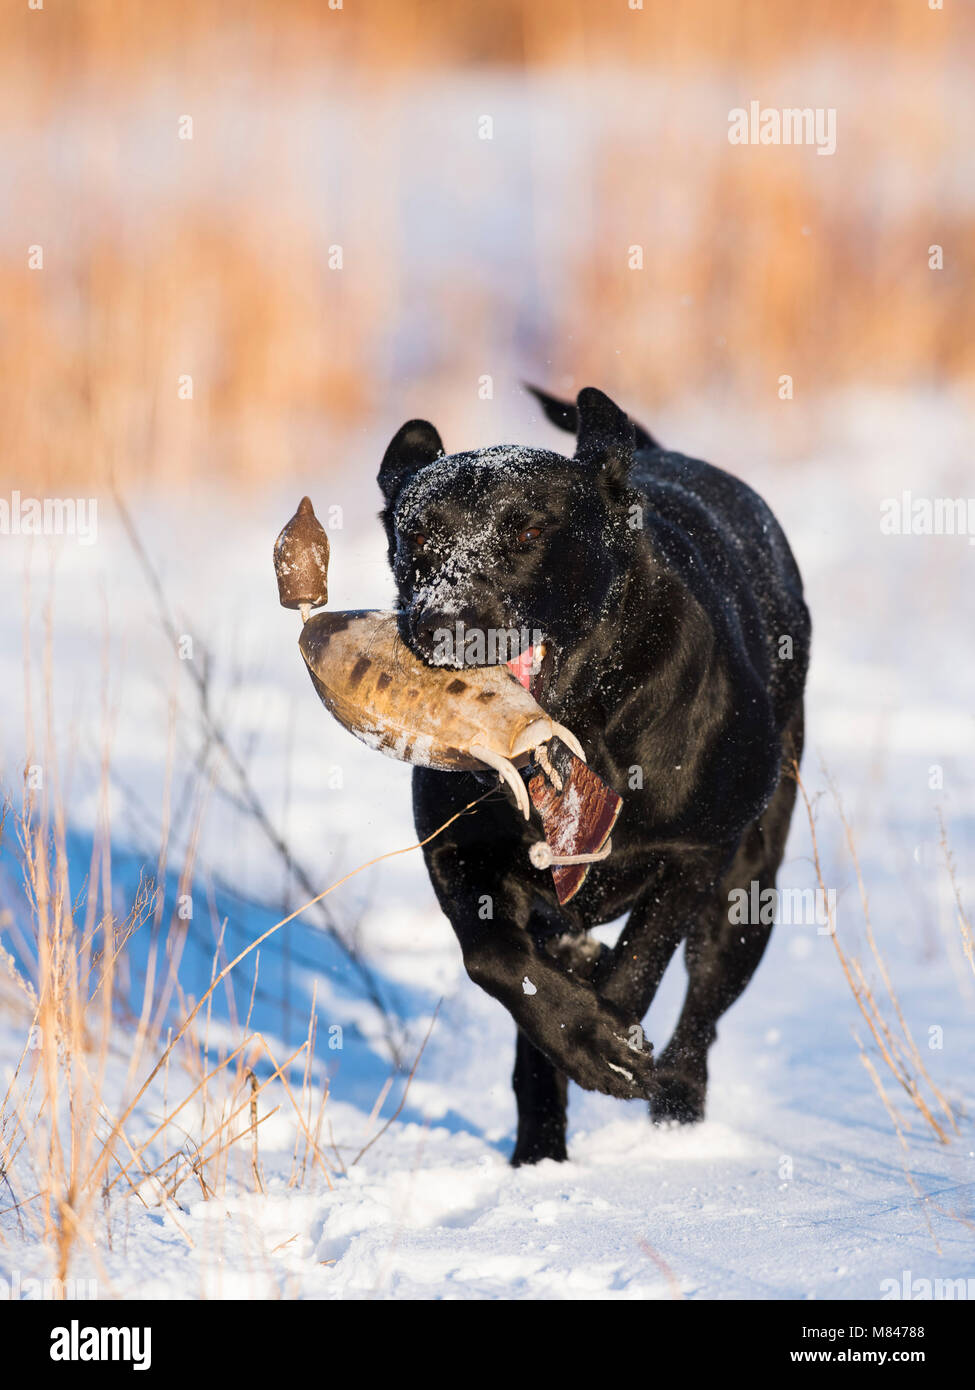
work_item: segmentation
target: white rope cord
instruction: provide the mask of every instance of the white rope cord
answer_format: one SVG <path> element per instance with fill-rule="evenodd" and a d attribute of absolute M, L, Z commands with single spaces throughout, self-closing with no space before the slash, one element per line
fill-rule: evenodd
<path fill-rule="evenodd" d="M 534 842 L 529 850 L 529 857 L 534 867 L 543 869 L 555 866 L 587 864 L 607 859 L 612 849 L 612 842 L 610 837 L 601 849 L 595 853 L 575 855 L 556 855 L 545 840 Z"/>

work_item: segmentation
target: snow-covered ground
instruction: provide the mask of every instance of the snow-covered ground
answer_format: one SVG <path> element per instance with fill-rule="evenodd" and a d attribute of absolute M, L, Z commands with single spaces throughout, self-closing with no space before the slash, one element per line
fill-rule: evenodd
<path fill-rule="evenodd" d="M 881 1298 L 889 1280 L 975 1277 L 975 1133 L 971 1125 L 975 979 L 964 953 L 939 844 L 939 808 L 969 912 L 975 910 L 975 549 L 965 536 L 882 535 L 881 502 L 910 488 L 915 497 L 966 496 L 972 490 L 970 406 L 955 396 L 831 402 L 815 457 L 777 467 L 771 444 L 749 450 L 747 430 L 722 421 L 672 419 L 661 433 L 674 445 L 721 463 L 761 489 L 787 529 L 806 581 L 815 627 L 804 778 L 815 801 L 825 883 L 837 895 L 838 930 L 878 986 L 830 778 L 855 831 L 874 927 L 925 1064 L 959 1114 L 960 1134 L 940 1146 L 877 1058 L 887 1091 L 910 1128 L 904 1149 L 864 1066 L 852 1030 L 876 1059 L 831 941 L 817 926 L 780 926 L 753 984 L 726 1018 L 713 1054 L 708 1120 L 692 1130 L 653 1130 L 642 1107 L 572 1090 L 569 1163 L 511 1171 L 513 1027 L 503 1010 L 468 981 L 416 852 L 376 864 L 327 900 L 342 930 L 355 934 L 413 1060 L 443 999 L 400 1115 L 353 1166 L 404 1097 L 403 1075 L 383 1094 L 391 1064 L 380 1020 L 360 982 L 309 913 L 263 945 L 252 1021 L 279 1057 L 299 1046 L 317 989 L 319 1085 L 329 1075 L 324 1150 L 332 1186 L 314 1168 L 290 1186 L 295 1126 L 280 1082 L 261 1094 L 264 1195 L 254 1194 L 244 1165 L 208 1200 L 188 1181 L 178 1192 L 178 1208 L 114 1190 L 111 1246 L 79 1247 L 74 1276 L 97 1276 L 103 1295 L 304 1297 Z M 270 544 L 304 490 L 321 516 L 342 507 L 342 526 L 332 532 L 331 608 L 383 605 L 391 595 L 372 484 L 380 451 L 399 421 L 345 448 L 346 469 L 279 480 L 234 505 L 203 490 L 178 498 L 134 495 L 128 501 L 174 610 L 178 630 L 213 655 L 214 702 L 255 787 L 318 890 L 375 855 L 412 844 L 408 769 L 366 751 L 324 715 L 296 654 L 297 619 L 276 606 Z M 141 865 L 155 873 L 171 711 L 174 708 L 174 814 L 167 892 L 174 902 L 198 747 L 195 697 L 186 664 L 163 638 L 157 611 L 108 497 L 100 498 L 98 544 L 0 539 L 0 678 L 5 692 L 0 757 L 4 788 L 17 802 L 24 761 L 24 576 L 31 574 L 32 687 L 37 746 L 42 742 L 44 611 L 51 602 L 55 718 L 76 892 L 81 889 L 97 817 L 105 674 L 112 728 L 113 877 L 120 911 L 129 904 Z M 192 891 L 195 905 L 179 979 L 186 994 L 199 997 L 211 977 L 215 922 L 224 920 L 231 955 L 304 899 L 254 820 L 220 791 L 233 783 L 217 757 L 219 777 L 206 806 Z M 50 1254 L 10 1209 L 10 1190 L 0 1182 L 0 1280 L 51 1274 Z M 26 921 L 12 835 L 0 855 L 3 943 Z M 813 887 L 809 823 L 797 812 L 779 887 Z M 19 1056 L 27 1024 L 0 990 L 0 1081 Z M 679 1003 L 682 965 L 672 966 L 648 1019 L 649 1034 L 659 1046 Z M 556 446 L 527 403 L 504 420 L 504 434 Z M 128 1060 L 128 1035 L 120 1024 L 105 1096 L 117 1110 Z M 144 1138 L 159 1111 L 160 1091 L 150 1091 L 129 1123 Z M 147 953 L 146 930 L 128 946 L 137 996 Z M 244 1014 L 253 980 L 253 956 L 237 968 L 237 1007 Z M 232 1038 L 226 993 L 214 995 L 214 1037 Z M 195 1083 L 171 1070 L 168 1106 Z"/>

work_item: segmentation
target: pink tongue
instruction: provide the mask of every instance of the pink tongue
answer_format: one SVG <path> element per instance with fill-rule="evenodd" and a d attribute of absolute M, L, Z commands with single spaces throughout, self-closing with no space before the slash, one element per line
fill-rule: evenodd
<path fill-rule="evenodd" d="M 530 690 L 530 682 L 533 669 L 534 653 L 534 647 L 530 646 L 517 657 L 505 663 L 519 682 L 526 690 Z"/>

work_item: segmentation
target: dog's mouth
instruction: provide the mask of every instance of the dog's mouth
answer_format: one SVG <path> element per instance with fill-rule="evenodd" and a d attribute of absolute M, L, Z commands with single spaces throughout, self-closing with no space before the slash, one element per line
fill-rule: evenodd
<path fill-rule="evenodd" d="M 505 666 L 524 689 L 541 705 L 556 669 L 556 648 L 539 629 L 529 631 L 525 626 L 502 628 L 469 625 L 457 619 L 451 627 L 447 618 L 435 615 L 439 624 L 435 630 L 405 620 L 402 610 L 398 619 L 401 636 L 408 647 L 428 666 L 458 670 L 482 668 L 488 666 Z M 516 651 L 515 655 L 505 660 L 506 653 Z"/>
<path fill-rule="evenodd" d="M 529 646 L 505 664 L 519 682 L 540 705 L 554 664 L 553 649 L 548 641 L 540 641 Z"/>

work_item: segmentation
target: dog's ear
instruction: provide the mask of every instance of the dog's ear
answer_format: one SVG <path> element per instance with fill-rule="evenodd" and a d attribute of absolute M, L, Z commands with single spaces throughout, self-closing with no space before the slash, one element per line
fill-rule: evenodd
<path fill-rule="evenodd" d="M 579 412 L 574 404 L 554 397 L 537 387 L 525 382 L 524 387 L 538 400 L 551 423 L 560 428 L 574 434 L 578 432 Z M 661 447 L 655 438 L 641 424 L 632 421 L 637 448 L 657 449 Z"/>
<path fill-rule="evenodd" d="M 635 440 L 634 425 L 626 414 L 607 396 L 596 388 L 586 387 L 577 396 L 578 430 L 575 457 L 581 462 L 597 469 L 601 479 L 612 493 L 618 493 L 626 486 L 628 474 L 634 460 Z"/>
<path fill-rule="evenodd" d="M 378 482 L 387 506 L 393 502 L 408 479 L 420 469 L 444 454 L 444 448 L 437 430 L 428 422 L 423 420 L 412 420 L 403 425 L 392 439 L 384 455 L 378 475 Z"/>

